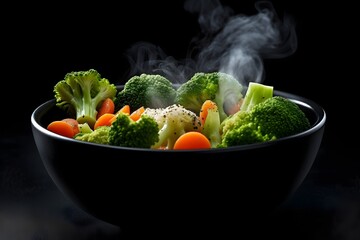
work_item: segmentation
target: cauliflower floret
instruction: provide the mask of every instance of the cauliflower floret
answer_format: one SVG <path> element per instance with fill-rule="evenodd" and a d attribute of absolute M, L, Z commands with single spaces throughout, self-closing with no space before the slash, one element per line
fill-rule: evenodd
<path fill-rule="evenodd" d="M 159 141 L 152 146 L 152 148 L 160 148 L 173 149 L 174 144 L 177 139 L 183 134 L 190 131 L 196 131 L 201 132 L 201 128 L 202 126 L 199 117 L 193 112 L 184 108 L 184 107 L 178 104 L 174 104 L 164 108 L 146 108 L 143 114 L 148 116 L 153 117 L 158 124 L 159 130 Z"/>

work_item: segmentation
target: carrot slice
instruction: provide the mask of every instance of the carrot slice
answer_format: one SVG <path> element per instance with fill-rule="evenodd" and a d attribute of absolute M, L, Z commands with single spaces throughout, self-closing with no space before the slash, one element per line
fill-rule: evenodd
<path fill-rule="evenodd" d="M 121 113 L 123 113 L 127 115 L 130 115 L 130 106 L 128 105 L 124 105 L 121 109 L 116 112 L 113 117 L 110 121 L 111 123 L 115 121 L 117 116 Z"/>
<path fill-rule="evenodd" d="M 199 132 L 191 131 L 185 133 L 178 138 L 175 143 L 173 148 L 174 150 L 183 149 L 206 149 L 211 148 L 211 144 L 209 140 L 204 134 L 203 134 Z"/>
<path fill-rule="evenodd" d="M 216 103 L 211 100 L 206 100 L 203 104 L 200 111 L 199 115 L 200 121 L 202 125 L 202 127 L 205 123 L 206 118 L 208 114 L 208 110 L 211 109 L 216 109 L 217 107 Z"/>
<path fill-rule="evenodd" d="M 55 133 L 66 137 L 72 138 L 76 135 L 75 134 L 73 126 L 65 121 L 59 120 L 58 120 L 50 123 L 47 127 L 48 130 Z"/>
<path fill-rule="evenodd" d="M 130 114 L 130 118 L 135 121 L 137 121 L 139 118 L 140 120 L 140 118 L 142 114 L 145 110 L 145 109 L 143 106 L 134 111 Z"/>
<path fill-rule="evenodd" d="M 115 110 L 115 106 L 114 101 L 110 98 L 106 98 L 102 103 L 99 109 L 98 110 L 97 116 L 96 119 L 97 119 L 102 116 L 102 115 L 106 113 L 110 113 L 113 114 Z"/>
<path fill-rule="evenodd" d="M 94 130 L 100 126 L 111 126 L 113 118 L 117 116 L 116 115 L 112 113 L 105 113 L 97 119 L 94 125 Z"/>
<path fill-rule="evenodd" d="M 121 109 L 116 112 L 116 114 L 119 114 L 120 112 L 123 113 L 131 115 L 130 114 L 130 106 L 128 105 L 124 105 Z"/>
<path fill-rule="evenodd" d="M 66 118 L 61 120 L 64 121 L 69 124 L 73 127 L 74 134 L 76 134 L 80 132 L 79 124 L 77 120 L 72 118 Z"/>

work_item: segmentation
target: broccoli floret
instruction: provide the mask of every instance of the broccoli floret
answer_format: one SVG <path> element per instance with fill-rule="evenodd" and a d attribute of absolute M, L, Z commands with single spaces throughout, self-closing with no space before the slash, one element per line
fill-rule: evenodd
<path fill-rule="evenodd" d="M 145 148 L 149 148 L 158 141 L 159 137 L 158 131 L 159 131 L 158 125 L 156 121 L 151 117 L 142 114 L 139 120 L 135 121 L 130 118 L 128 114 L 119 113 L 116 119 L 112 124 L 110 128 L 109 137 L 109 141 L 110 145 L 121 146 L 126 147 Z"/>
<path fill-rule="evenodd" d="M 257 120 L 260 127 L 261 125 L 261 132 L 274 136 L 277 138 L 285 137 L 291 135 L 304 131 L 310 128 L 310 123 L 304 112 L 303 112 L 297 104 L 286 98 L 279 96 L 275 96 L 253 107 L 251 115 L 254 121 Z"/>
<path fill-rule="evenodd" d="M 90 129 L 85 130 L 90 132 L 84 133 L 81 132 L 75 136 L 74 138 L 78 140 L 83 141 L 95 143 L 104 144 L 109 144 L 109 135 L 110 127 L 108 126 L 101 126 L 92 131 L 90 131 Z"/>
<path fill-rule="evenodd" d="M 159 148 L 173 149 L 175 142 L 180 136 L 186 132 L 191 131 L 201 131 L 201 123 L 198 116 L 193 112 L 184 108 L 183 106 L 177 104 L 173 104 L 165 108 L 155 108 L 157 109 L 150 108 L 146 108 L 143 115 L 148 116 L 154 118 L 158 125 L 159 129 L 159 140 L 151 147 L 155 149 Z"/>
<path fill-rule="evenodd" d="M 229 109 L 233 108 L 233 106 L 238 104 L 243 97 L 242 93 L 243 87 L 235 78 L 230 75 L 225 73 L 219 72 L 206 73 L 198 72 L 193 75 L 188 81 L 179 86 L 177 90 L 177 95 L 175 99 L 175 103 L 179 104 L 192 111 L 198 114 L 200 110 L 204 101 L 208 100 L 212 100 L 217 104 L 220 116 L 220 121 L 223 121 L 230 113 Z"/>
<path fill-rule="evenodd" d="M 91 69 L 87 71 L 80 71 L 67 73 L 64 79 L 58 82 L 54 87 L 54 92 L 56 101 L 56 105 L 60 108 L 65 110 L 72 114 L 79 123 L 88 123 L 92 128 L 96 120 L 97 110 L 103 101 L 107 98 L 113 99 L 115 97 L 117 90 L 115 85 L 110 83 L 108 79 L 104 78 L 94 69 Z"/>
<path fill-rule="evenodd" d="M 208 109 L 207 116 L 205 122 L 202 127 L 202 133 L 210 140 L 212 148 L 215 148 L 221 142 L 220 127 L 221 123 L 220 121 L 220 117 L 218 109 L 218 108 L 215 104 L 214 108 L 212 108 Z"/>
<path fill-rule="evenodd" d="M 220 131 L 221 137 L 221 143 L 216 147 L 226 147 L 254 143 L 263 142 L 276 139 L 271 136 L 266 134 L 261 134 L 260 130 L 257 124 L 253 122 L 251 116 L 250 112 L 240 111 L 230 116 L 221 123 Z"/>
<path fill-rule="evenodd" d="M 143 73 L 142 75 L 136 76 L 131 77 L 125 84 L 123 89 L 117 93 L 114 102 L 115 102 L 116 110 L 120 109 L 123 105 L 129 105 L 131 109 L 137 109 L 141 107 L 148 108 L 161 108 L 166 107 L 174 103 L 174 101 L 176 94 L 176 90 L 172 83 L 166 78 L 160 75 L 154 74 L 147 74 Z"/>
<path fill-rule="evenodd" d="M 293 102 L 289 99 L 279 96 L 273 96 L 260 103 L 256 104 L 250 109 L 246 111 L 240 111 L 227 118 L 221 125 L 222 143 L 217 147 L 226 147 L 238 145 L 256 143 L 274 140 L 301 132 L 309 129 L 310 123 L 305 114 L 296 103 Z"/>

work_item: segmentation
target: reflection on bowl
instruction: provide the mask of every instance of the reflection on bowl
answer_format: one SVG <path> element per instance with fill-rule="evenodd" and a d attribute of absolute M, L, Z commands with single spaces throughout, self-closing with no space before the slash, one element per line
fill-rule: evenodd
<path fill-rule="evenodd" d="M 46 127 L 52 120 L 64 118 L 64 112 L 55 106 L 55 100 L 47 101 L 34 110 L 31 119 L 33 135 L 42 160 L 49 174 L 59 189 L 83 210 L 102 220 L 127 228 L 135 225 L 140 226 L 156 224 L 179 224 L 188 225 L 201 223 L 210 224 L 226 223 L 228 219 L 237 219 L 247 213 L 261 211 L 271 211 L 281 204 L 295 192 L 306 176 L 316 158 L 322 140 L 326 119 L 325 111 L 316 103 L 303 97 L 280 91 L 274 91 L 274 95 L 284 96 L 294 101 L 305 112 L 311 123 L 311 129 L 295 135 L 269 142 L 218 149 L 202 150 L 160 150 L 125 148 L 78 141 L 57 135 L 47 130 Z"/>

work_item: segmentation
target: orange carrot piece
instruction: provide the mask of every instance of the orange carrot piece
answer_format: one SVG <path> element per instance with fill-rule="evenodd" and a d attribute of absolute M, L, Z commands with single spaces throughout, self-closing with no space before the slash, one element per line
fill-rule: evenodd
<path fill-rule="evenodd" d="M 202 127 L 205 123 L 206 118 L 208 114 L 208 110 L 210 109 L 214 109 L 218 107 L 217 106 L 216 103 L 211 100 L 206 100 L 203 104 L 200 111 L 199 115 L 200 121 L 202 125 Z"/>
<path fill-rule="evenodd" d="M 117 116 L 121 113 L 128 115 L 130 115 L 130 106 L 128 105 L 124 105 L 121 109 L 116 112 L 113 117 L 110 121 L 111 123 L 115 121 Z"/>
<path fill-rule="evenodd" d="M 194 131 L 190 131 L 185 133 L 178 138 L 175 143 L 173 148 L 174 150 L 193 149 L 206 149 L 211 148 L 211 144 L 208 138 L 203 134 L 199 132 Z"/>
<path fill-rule="evenodd" d="M 47 127 L 48 130 L 55 133 L 66 137 L 73 138 L 75 135 L 73 128 L 73 126 L 65 121 L 60 120 L 56 120 L 56 121 L 51 122 Z"/>
<path fill-rule="evenodd" d="M 143 106 L 134 111 L 130 114 L 130 118 L 135 121 L 137 121 L 139 118 L 140 120 L 140 118 L 142 114 L 145 110 L 145 109 Z"/>
<path fill-rule="evenodd" d="M 113 118 L 114 120 L 116 116 L 116 115 L 112 113 L 105 113 L 97 119 L 94 125 L 94 130 L 100 126 L 111 126 Z"/>
<path fill-rule="evenodd" d="M 99 109 L 98 110 L 97 116 L 96 119 L 97 119 L 102 116 L 102 115 L 106 113 L 110 113 L 113 114 L 115 110 L 115 106 L 114 101 L 110 98 L 106 98 L 102 103 Z"/>
<path fill-rule="evenodd" d="M 77 120 L 72 118 L 66 118 L 61 120 L 64 121 L 69 124 L 73 127 L 74 134 L 78 134 L 80 131 L 79 124 Z"/>
<path fill-rule="evenodd" d="M 130 114 L 130 106 L 128 105 L 124 105 L 121 109 L 116 112 L 116 114 L 119 114 L 120 112 L 123 113 L 131 115 Z"/>

